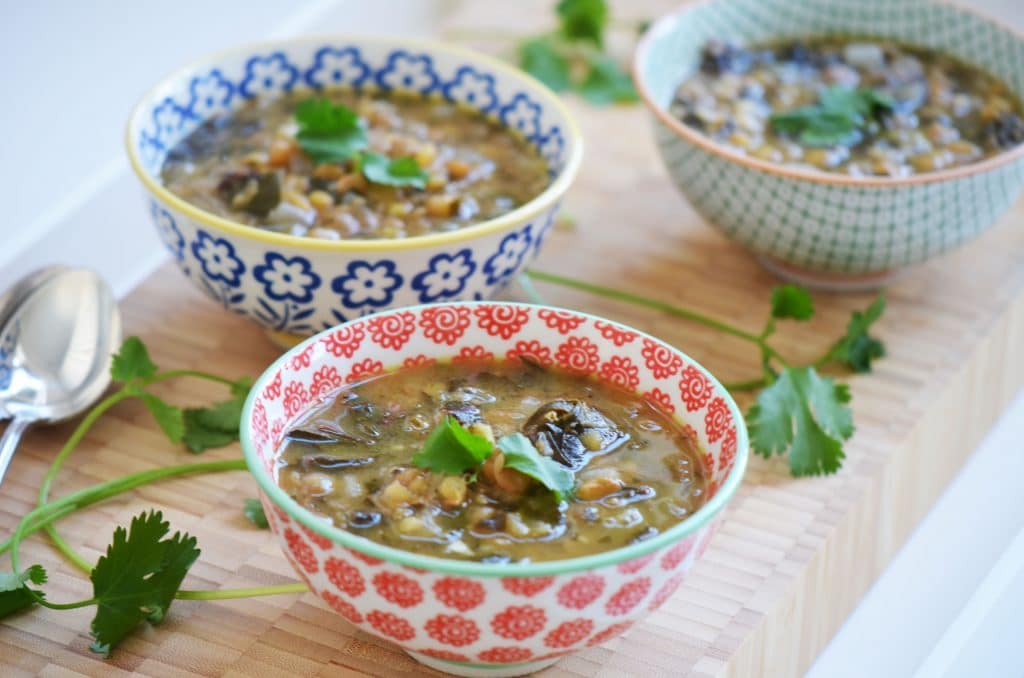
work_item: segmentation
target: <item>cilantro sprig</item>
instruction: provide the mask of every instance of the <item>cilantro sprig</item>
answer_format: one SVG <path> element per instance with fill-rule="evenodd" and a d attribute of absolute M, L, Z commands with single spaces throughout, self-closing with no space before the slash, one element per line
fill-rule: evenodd
<path fill-rule="evenodd" d="M 775 333 L 777 322 L 789 320 L 807 322 L 813 318 L 815 311 L 813 299 L 806 289 L 789 283 L 772 289 L 769 315 L 761 331 L 756 334 L 716 318 L 630 293 L 545 272 L 530 271 L 524 285 L 528 290 L 533 288 L 530 279 L 552 283 L 656 310 L 702 325 L 745 341 L 757 347 L 761 354 L 762 375 L 753 379 L 724 384 L 731 392 L 758 391 L 755 404 L 746 413 L 753 451 L 762 456 L 787 455 L 791 473 L 795 476 L 830 474 L 839 469 L 845 456 L 843 445 L 854 433 L 849 387 L 819 373 L 819 369 L 836 366 L 856 372 L 869 372 L 875 359 L 885 354 L 883 342 L 868 333 L 885 310 L 885 297 L 881 294 L 865 311 L 853 311 L 844 335 L 832 344 L 820 358 L 805 365 L 791 364 L 768 340 Z"/>
<path fill-rule="evenodd" d="M 775 132 L 791 135 L 807 146 L 821 147 L 856 144 L 861 140 L 869 124 L 894 109 L 894 101 L 888 94 L 871 88 L 852 88 L 838 85 L 825 88 L 819 94 L 819 100 L 817 104 L 792 110 L 775 113 L 769 119 Z"/>
<path fill-rule="evenodd" d="M 519 433 L 506 435 L 494 442 L 483 436 L 470 432 L 454 418 L 449 416 L 440 422 L 431 432 L 420 451 L 413 457 L 412 462 L 417 467 L 449 475 L 458 475 L 468 472 L 476 473 L 482 464 L 497 450 L 504 454 L 504 467 L 511 468 L 532 478 L 551 491 L 557 500 L 561 501 L 573 492 L 575 477 L 571 471 L 557 462 L 541 454 L 527 437 Z"/>
<path fill-rule="evenodd" d="M 390 158 L 384 155 L 369 151 L 369 138 L 366 131 L 366 123 L 354 111 L 342 104 L 336 104 L 325 98 L 319 97 L 300 101 L 296 106 L 294 115 L 299 128 L 296 138 L 300 148 L 318 164 L 352 162 L 370 183 L 399 187 L 409 186 L 420 189 L 425 188 L 428 177 L 427 173 L 413 157 Z"/>

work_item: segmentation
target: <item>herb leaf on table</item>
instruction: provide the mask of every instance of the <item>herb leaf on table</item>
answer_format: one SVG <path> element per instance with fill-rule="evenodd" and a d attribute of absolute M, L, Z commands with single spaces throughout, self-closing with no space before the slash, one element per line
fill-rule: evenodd
<path fill-rule="evenodd" d="M 882 315 L 886 306 L 886 298 L 881 294 L 865 311 L 854 311 L 847 326 L 846 335 L 838 341 L 829 354 L 830 359 L 836 360 L 845 364 L 856 372 L 863 373 L 871 371 L 873 361 L 885 356 L 885 348 L 881 341 L 867 334 L 871 327 Z"/>
<path fill-rule="evenodd" d="M 148 379 L 156 373 L 157 367 L 150 358 L 147 348 L 138 337 L 132 336 L 124 340 L 118 352 L 113 355 L 110 370 L 113 381 L 126 384 L 136 379 Z"/>
<path fill-rule="evenodd" d="M 47 580 L 47 573 L 41 565 L 36 564 L 19 573 L 0 573 L 0 619 L 36 603 L 38 597 L 43 597 L 43 593 L 39 591 L 30 592 L 28 584 L 43 585 Z"/>
<path fill-rule="evenodd" d="M 184 429 L 182 440 L 191 453 L 199 453 L 211 448 L 222 447 L 238 440 L 241 415 L 252 382 L 247 376 L 231 385 L 232 395 L 230 399 L 218 402 L 208 407 L 198 408 L 189 408 L 184 411 Z"/>
<path fill-rule="evenodd" d="M 522 69 L 535 77 L 556 92 L 564 92 L 572 87 L 571 68 L 568 58 L 557 49 L 553 41 L 545 37 L 539 37 L 526 40 L 520 44 L 518 50 L 519 62 Z"/>
<path fill-rule="evenodd" d="M 777 319 L 791 319 L 801 321 L 809 320 L 814 316 L 815 310 L 812 297 L 806 289 L 793 284 L 786 284 L 773 288 L 771 298 L 771 317 Z"/>
<path fill-rule="evenodd" d="M 261 529 L 269 529 L 269 523 L 262 505 L 259 499 L 255 498 L 246 498 L 244 501 L 243 514 L 252 524 Z"/>
<path fill-rule="evenodd" d="M 608 9 L 605 0 L 560 0 L 556 6 L 556 13 L 559 19 L 559 31 L 566 39 L 573 40 L 589 41 L 599 48 L 603 47 L 604 39 L 604 33 L 608 23 Z"/>

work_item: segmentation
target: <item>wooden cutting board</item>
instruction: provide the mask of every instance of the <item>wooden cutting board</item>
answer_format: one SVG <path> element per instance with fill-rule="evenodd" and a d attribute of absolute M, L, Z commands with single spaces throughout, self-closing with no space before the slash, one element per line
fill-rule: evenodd
<path fill-rule="evenodd" d="M 673 598 L 622 637 L 560 661 L 544 676 L 741 676 L 794 675 L 806 669 L 945 487 L 1024 380 L 1024 217 L 1024 205 L 1018 204 L 999 226 L 955 254 L 913 271 L 888 290 L 890 307 L 878 330 L 889 351 L 871 376 L 851 378 L 857 429 L 843 471 L 834 477 L 793 480 L 782 460 L 755 459 L 707 553 Z M 647 118 L 640 106 L 596 110 L 573 100 L 588 145 L 586 163 L 565 204 L 578 225 L 554 232 L 536 266 L 641 293 L 730 319 L 756 331 L 763 321 L 772 278 L 745 252 L 708 228 L 672 187 L 654 149 Z M 215 602 L 176 601 L 163 625 L 134 634 L 106 662 L 88 650 L 91 608 L 64 612 L 37 609 L 0 621 L 0 660 L 4 675 L 316 675 L 432 675 L 396 648 L 356 630 L 308 593 Z M 241 499 L 256 494 L 255 483 L 244 472 L 179 479 L 147 487 L 68 517 L 58 525 L 68 541 L 95 562 L 115 527 L 145 508 L 160 507 L 174 527 L 196 535 L 203 553 L 184 584 L 191 589 L 271 585 L 295 580 L 271 535 L 253 528 L 241 515 Z M 168 264 L 139 286 L 122 304 L 127 332 L 141 335 L 162 367 L 207 367 L 227 375 L 258 374 L 278 353 L 254 324 L 218 309 Z M 126 473 L 197 459 L 167 442 L 138 403 L 123 403 L 102 420 L 67 463 L 55 486 L 55 496 Z M 676 344 L 727 381 L 757 374 L 757 357 L 745 344 L 661 315 L 541 285 L 548 302 L 604 315 L 637 326 Z M 32 505 L 45 469 L 74 426 L 67 424 L 28 432 L 0 493 L 0 534 L 7 535 Z M 810 359 L 841 333 L 851 309 L 866 306 L 871 296 L 817 294 L 818 317 L 809 325 L 782 328 L 779 345 L 794 360 Z M 45 564 L 52 577 L 47 593 L 56 601 L 77 600 L 92 594 L 87 580 L 37 536 L 23 545 L 23 561 Z M 204 403 L 223 396 L 217 386 L 186 380 L 162 385 L 161 395 L 182 405 Z M 477 2 L 460 17 L 459 25 L 500 26 L 548 14 L 508 10 L 509 22 L 481 10 Z M 125 205 L 125 227 L 149 227 L 140 208 Z M 238 458 L 236 445 L 204 454 L 205 459 Z M 634 10 L 645 17 L 673 4 L 660 2 Z"/>

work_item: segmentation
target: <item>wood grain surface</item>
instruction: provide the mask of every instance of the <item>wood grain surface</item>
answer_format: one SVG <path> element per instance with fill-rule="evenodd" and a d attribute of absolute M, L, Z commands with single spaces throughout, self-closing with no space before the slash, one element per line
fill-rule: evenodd
<path fill-rule="evenodd" d="M 1024 218 L 1020 203 L 998 226 L 959 252 L 912 271 L 888 291 L 890 309 L 878 327 L 889 351 L 871 376 L 851 378 L 857 428 L 844 469 L 834 477 L 793 480 L 783 460 L 755 459 L 708 551 L 673 598 L 622 637 L 562 660 L 543 676 L 786 676 L 799 674 L 811 663 L 1024 381 Z M 587 142 L 586 161 L 565 205 L 577 224 L 554 232 L 535 267 L 597 281 L 731 319 L 755 331 L 762 324 L 773 279 L 750 256 L 703 223 L 671 185 L 656 155 L 646 115 L 639 106 L 597 110 L 572 100 Z M 176 601 L 163 625 L 134 634 L 106 661 L 88 651 L 91 608 L 61 612 L 36 608 L 0 622 L 2 675 L 374 675 L 432 674 L 394 647 L 356 630 L 309 593 L 214 602 Z M 196 535 L 203 553 L 184 584 L 189 589 L 257 586 L 292 582 L 293 572 L 269 534 L 250 526 L 241 514 L 242 497 L 255 496 L 255 483 L 243 471 L 186 478 L 155 484 L 72 515 L 58 524 L 68 541 L 95 562 L 115 527 L 149 506 L 161 508 L 173 526 Z M 254 324 L 220 310 L 167 264 L 122 302 L 127 332 L 141 335 L 162 367 L 201 367 L 229 375 L 258 374 L 278 353 Z M 67 463 L 55 486 L 55 496 L 129 472 L 197 459 L 167 442 L 139 403 L 125 402 L 103 419 Z M 755 376 L 756 354 L 739 342 L 665 316 L 542 285 L 547 301 L 611 317 L 649 331 L 680 347 L 725 380 Z M 74 425 L 35 428 L 26 435 L 0 493 L 0 534 L 7 535 L 31 507 L 48 464 Z M 870 296 L 817 294 L 818 317 L 809 324 L 782 329 L 778 346 L 795 360 L 813 358 L 843 329 L 850 310 L 868 304 Z M 63 602 L 91 596 L 89 582 L 37 535 L 22 545 L 22 562 L 41 562 L 50 573 L 49 598 Z M 218 386 L 185 379 L 159 386 L 161 395 L 185 406 L 222 397 Z M 504 27 L 532 14 L 505 8 L 509 21 L 476 5 L 459 17 L 459 25 Z M 204 454 L 205 459 L 238 458 L 236 445 Z M 631 7 L 640 16 L 675 4 L 661 2 Z M 140 228 L 148 228 L 142 210 L 133 205 Z"/>

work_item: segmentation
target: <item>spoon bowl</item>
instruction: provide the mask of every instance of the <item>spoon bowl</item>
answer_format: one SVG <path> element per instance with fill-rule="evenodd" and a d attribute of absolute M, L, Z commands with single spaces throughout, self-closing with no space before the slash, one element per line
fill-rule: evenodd
<path fill-rule="evenodd" d="M 0 407 L 13 418 L 0 440 L 0 483 L 21 435 L 28 426 L 35 422 L 55 423 L 75 416 L 96 400 L 110 384 L 109 368 L 111 357 L 121 340 L 121 318 L 113 293 L 105 281 L 92 271 L 64 269 L 43 277 L 10 312 L 0 331 Z"/>

